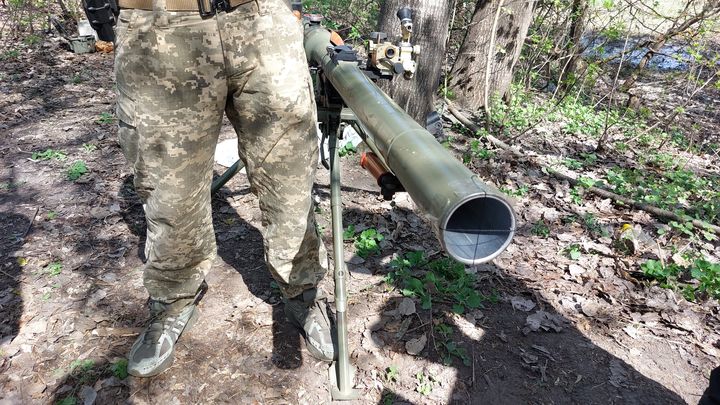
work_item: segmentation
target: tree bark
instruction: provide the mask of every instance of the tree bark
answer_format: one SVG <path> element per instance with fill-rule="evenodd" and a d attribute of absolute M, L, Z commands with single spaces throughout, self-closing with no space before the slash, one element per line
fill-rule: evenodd
<path fill-rule="evenodd" d="M 447 35 L 451 11 L 451 3 L 447 0 L 385 0 L 381 6 L 378 31 L 388 33 L 388 39 L 396 43 L 401 34 L 399 21 L 396 15 L 398 9 L 404 6 L 410 7 L 413 11 L 413 33 L 411 37 L 411 42 L 420 47 L 420 54 L 416 57 L 417 69 L 414 79 L 406 80 L 400 76 L 396 77 L 391 81 L 381 81 L 380 86 L 393 100 L 421 125 L 425 128 L 427 115 L 434 110 L 434 99 L 439 87 L 445 53 Z"/>
<path fill-rule="evenodd" d="M 576 68 L 582 52 L 581 47 L 581 42 L 587 18 L 588 6 L 588 0 L 573 0 L 571 8 L 569 36 L 569 39 L 566 56 L 570 58 L 567 65 L 565 76 L 575 75 Z M 563 77 L 558 81 L 562 82 Z"/>
<path fill-rule="evenodd" d="M 495 95 L 505 98 L 509 91 L 513 70 L 518 59 L 532 18 L 535 0 L 508 0 L 502 1 L 478 0 L 473 16 L 472 21 L 450 74 L 451 78 L 449 86 L 455 96 L 456 103 L 467 109 L 475 111 L 485 106 L 485 90 L 491 97 Z M 486 71 L 490 68 L 488 80 L 486 80 Z M 498 5 L 501 9 L 498 15 Z M 492 55 L 489 61 L 487 55 Z"/>

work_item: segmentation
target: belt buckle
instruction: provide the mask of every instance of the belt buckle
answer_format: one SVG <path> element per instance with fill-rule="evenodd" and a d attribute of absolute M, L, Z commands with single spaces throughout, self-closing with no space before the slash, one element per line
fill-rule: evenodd
<path fill-rule="evenodd" d="M 197 0 L 199 13 L 201 17 L 208 17 L 212 16 L 216 14 L 216 8 L 214 0 Z"/>

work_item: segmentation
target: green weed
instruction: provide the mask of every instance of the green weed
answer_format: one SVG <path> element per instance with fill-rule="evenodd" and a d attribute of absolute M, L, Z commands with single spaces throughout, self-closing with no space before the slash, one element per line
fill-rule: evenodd
<path fill-rule="evenodd" d="M 423 252 L 412 252 L 391 261 L 390 265 L 393 270 L 386 276 L 385 281 L 390 285 L 399 289 L 404 296 L 419 298 L 422 309 L 431 309 L 434 300 L 447 303 L 452 307 L 453 312 L 462 313 L 468 308 L 479 308 L 486 297 L 480 295 L 475 289 L 476 279 L 474 275 L 466 273 L 464 265 L 449 258 L 443 258 L 431 261 L 426 260 Z"/>
<path fill-rule="evenodd" d="M 343 231 L 343 239 L 346 240 L 352 240 L 354 239 L 356 234 L 355 230 L 355 226 L 351 224 Z"/>
<path fill-rule="evenodd" d="M 648 260 L 640 266 L 644 274 L 650 278 L 658 281 L 661 287 L 673 289 L 680 289 L 684 297 L 689 300 L 694 301 L 705 296 L 720 299 L 720 263 L 713 263 L 703 259 L 695 259 L 692 263 L 690 267 L 683 267 L 674 263 L 664 264 L 656 260 Z"/>
<path fill-rule="evenodd" d="M 67 170 L 66 173 L 68 180 L 73 181 L 77 180 L 84 174 L 88 172 L 87 166 L 84 161 L 78 160 L 71 165 Z"/>
<path fill-rule="evenodd" d="M 115 123 L 116 119 L 113 114 L 106 112 L 102 112 L 99 116 L 97 120 L 95 122 L 99 124 L 110 124 Z"/>
<path fill-rule="evenodd" d="M 62 263 L 58 261 L 54 262 L 53 262 L 46 266 L 45 271 L 51 276 L 55 276 L 59 275 L 62 271 L 63 267 Z"/>
<path fill-rule="evenodd" d="M 381 250 L 378 243 L 384 239 L 384 236 L 374 229 L 370 228 L 363 231 L 356 237 L 355 244 L 357 254 L 362 258 L 366 258 L 372 254 L 378 253 Z"/>
<path fill-rule="evenodd" d="M 387 367 L 385 371 L 385 379 L 388 381 L 396 382 L 398 379 L 400 374 L 399 370 L 396 366 L 392 365 L 388 367 Z"/>
<path fill-rule="evenodd" d="M 550 234 L 550 230 L 543 220 L 539 220 L 532 225 L 531 232 L 532 234 L 543 238 L 547 238 Z"/>
<path fill-rule="evenodd" d="M 3 182 L 1 183 L 0 184 L 0 191 L 13 191 L 17 189 L 26 182 L 21 182 L 17 183 L 13 182 Z"/>
<path fill-rule="evenodd" d="M 58 214 L 57 213 L 57 212 L 51 210 L 47 212 L 46 217 L 47 220 L 52 220 L 56 218 Z"/>
<path fill-rule="evenodd" d="M 507 187 L 500 187 L 500 191 L 508 195 L 517 197 L 521 197 L 526 196 L 529 190 L 529 186 L 523 185 L 521 186 L 514 189 Z"/>
<path fill-rule="evenodd" d="M 36 45 L 42 42 L 42 37 L 38 36 L 40 35 L 31 34 L 24 38 L 23 41 L 26 44 L 31 46 Z"/>
<path fill-rule="evenodd" d="M 568 257 L 572 260 L 579 260 L 582 254 L 580 245 L 576 244 L 573 244 L 565 248 L 565 252 Z"/>
<path fill-rule="evenodd" d="M 126 359 L 121 359 L 109 365 L 110 370 L 115 377 L 121 380 L 123 380 L 128 377 L 128 370 L 127 372 L 128 360 Z"/>
<path fill-rule="evenodd" d="M 427 374 L 423 372 L 419 372 L 415 374 L 416 380 L 416 386 L 415 391 L 419 393 L 424 396 L 429 395 L 432 391 L 434 386 L 437 382 L 434 376 Z"/>
<path fill-rule="evenodd" d="M 88 143 L 84 143 L 82 146 L 83 151 L 87 153 L 90 153 L 96 150 L 97 150 L 97 146 L 94 144 Z"/>
<path fill-rule="evenodd" d="M 357 153 L 357 149 L 356 148 L 352 143 L 349 142 L 346 144 L 341 148 L 340 148 L 338 152 L 340 157 L 343 157 L 351 155 Z"/>
<path fill-rule="evenodd" d="M 594 214 L 590 213 L 585 213 L 587 214 L 582 215 L 581 219 L 584 227 L 592 234 L 599 237 L 608 237 L 609 233 L 599 222 L 597 218 Z"/>
<path fill-rule="evenodd" d="M 439 323 L 433 328 L 437 334 L 437 339 L 442 350 L 441 356 L 442 356 L 444 365 L 452 365 L 453 358 L 459 358 L 464 365 L 468 366 L 472 363 L 467 353 L 466 349 L 458 345 L 458 343 L 450 339 L 453 333 L 452 327 L 444 323 Z"/>
<path fill-rule="evenodd" d="M 633 198 L 637 201 L 652 205 L 675 212 L 681 215 L 691 215 L 697 218 L 712 222 L 720 218 L 720 176 L 699 176 L 692 171 L 674 166 L 666 167 L 672 163 L 661 157 L 655 160 L 659 165 L 663 165 L 665 170 L 657 171 L 635 168 L 621 168 L 609 169 L 606 174 L 607 181 L 615 193 Z"/>
<path fill-rule="evenodd" d="M 0 54 L 0 60 L 4 61 L 18 58 L 20 55 L 20 51 L 16 49 L 11 49 L 13 50 L 8 50 Z"/>
<path fill-rule="evenodd" d="M 74 396 L 68 396 L 57 402 L 56 401 L 56 405 L 75 405 L 78 403 L 78 399 Z"/>
<path fill-rule="evenodd" d="M 473 157 L 485 160 L 492 158 L 495 154 L 495 152 L 489 150 L 483 147 L 479 140 L 472 140 L 470 143 L 470 151 Z"/>
<path fill-rule="evenodd" d="M 49 149 L 44 150 L 46 151 L 40 152 L 34 152 L 31 157 L 34 160 L 57 160 L 62 161 L 66 160 L 67 156 L 64 152 L 57 150 Z"/>

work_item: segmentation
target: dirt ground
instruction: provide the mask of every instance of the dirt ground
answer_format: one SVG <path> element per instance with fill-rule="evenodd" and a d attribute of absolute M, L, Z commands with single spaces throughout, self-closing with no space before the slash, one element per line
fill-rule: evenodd
<path fill-rule="evenodd" d="M 238 175 L 212 199 L 219 256 L 207 279 L 210 289 L 200 306 L 202 315 L 197 325 L 180 339 L 172 368 L 155 378 L 127 378 L 117 369 L 147 317 L 141 271 L 145 226 L 141 203 L 132 189 L 132 176 L 117 144 L 113 108 L 112 54 L 73 55 L 51 41 L 37 50 L 0 63 L 0 273 L 0 404 L 62 403 L 137 404 L 283 403 L 316 404 L 331 402 L 326 365 L 310 358 L 298 333 L 286 323 L 278 290 L 274 288 L 263 261 L 259 210 L 244 175 Z M 674 292 L 653 286 L 638 277 L 635 260 L 609 250 L 609 239 L 563 217 L 595 212 L 603 227 L 614 230 L 627 221 L 651 229 L 658 221 L 644 213 L 612 206 L 608 201 L 587 199 L 580 213 L 568 203 L 568 186 L 500 156 L 478 169 L 482 178 L 500 184 L 523 178 L 531 192 L 514 200 L 519 224 L 514 242 L 494 263 L 465 269 L 477 275 L 477 289 L 487 298 L 480 309 L 460 317 L 441 303 L 426 311 L 383 282 L 393 255 L 422 250 L 429 257 L 441 256 L 439 244 L 406 195 L 398 194 L 394 203 L 384 202 L 372 180 L 357 167 L 358 155 L 343 158 L 345 226 L 373 227 L 385 235 L 380 255 L 358 258 L 351 242 L 344 245 L 350 274 L 349 338 L 360 398 L 354 403 L 597 404 L 696 404 L 707 384 L 708 372 L 718 364 L 720 334 L 717 302 L 690 303 Z M 328 173 L 320 167 L 315 191 L 319 224 L 330 247 Z M 456 356 L 446 363 L 435 327 L 440 322 L 453 326 L 449 339 L 466 350 L 466 365 Z M 82 159 L 89 171 L 74 182 L 67 179 L 67 167 Z M 51 148 L 66 153 L 66 160 L 36 160 L 31 154 Z M 542 217 L 550 227 L 549 238 L 534 237 L 529 226 Z M 570 244 L 582 244 L 584 255 L 575 262 L 561 253 Z M 406 344 L 424 335 L 428 342 L 416 356 L 407 353 Z M 458 134 L 452 141 L 456 149 L 463 148 L 465 140 Z M 333 286 L 329 276 L 323 288 L 332 296 Z M 224 126 L 222 137 L 232 137 L 231 128 Z M 707 247 L 718 256 L 718 243 Z"/>

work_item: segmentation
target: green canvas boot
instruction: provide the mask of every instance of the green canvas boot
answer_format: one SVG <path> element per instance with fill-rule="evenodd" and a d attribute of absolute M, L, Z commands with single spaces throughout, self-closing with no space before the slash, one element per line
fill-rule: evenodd
<path fill-rule="evenodd" d="M 150 377 L 161 373 L 171 366 L 173 361 L 175 344 L 182 333 L 193 326 L 198 317 L 197 305 L 207 289 L 207 285 L 204 281 L 194 299 L 179 300 L 169 304 L 151 300 L 149 304 L 152 317 L 149 324 L 139 336 L 133 345 L 128 356 L 128 374 L 138 377 Z"/>
<path fill-rule="evenodd" d="M 322 361 L 330 362 L 334 360 L 336 354 L 330 319 L 327 310 L 325 301 L 318 293 L 317 289 L 313 288 L 296 297 L 286 300 L 285 307 L 285 314 L 288 319 L 301 330 L 305 339 L 307 349 L 312 356 Z"/>

